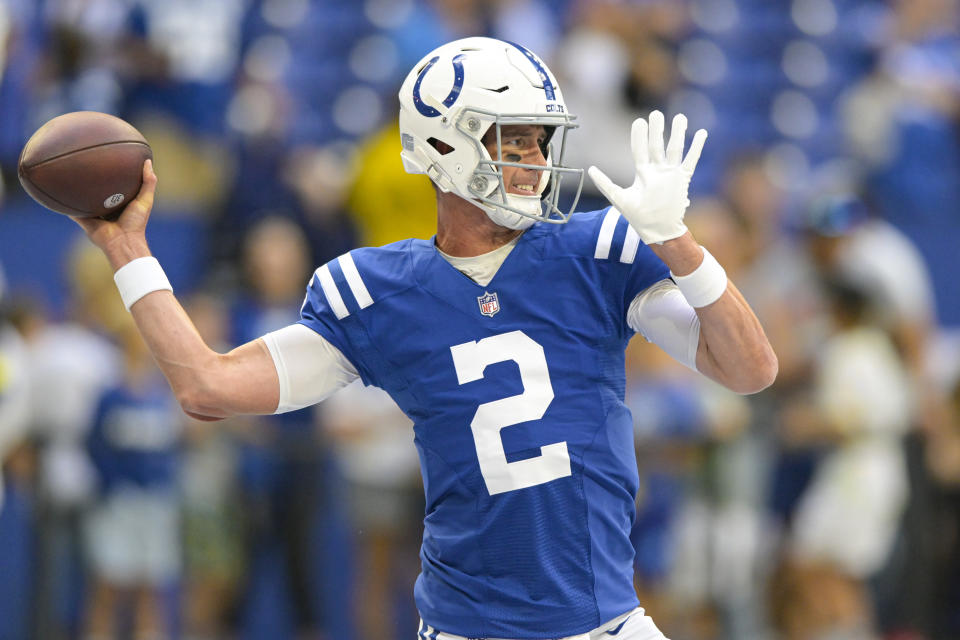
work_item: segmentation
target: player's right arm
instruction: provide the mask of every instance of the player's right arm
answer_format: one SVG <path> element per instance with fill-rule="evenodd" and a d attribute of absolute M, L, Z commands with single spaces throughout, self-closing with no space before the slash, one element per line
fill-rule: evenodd
<path fill-rule="evenodd" d="M 143 296 L 130 307 L 134 321 L 185 412 L 195 418 L 213 420 L 240 414 L 270 414 L 283 409 L 281 379 L 275 357 L 264 338 L 259 338 L 221 355 L 206 345 L 187 314 L 170 290 L 158 290 Z M 142 190 L 116 221 L 74 218 L 95 245 L 104 251 L 115 271 L 133 260 L 151 255 L 146 241 L 145 230 L 153 203 L 157 179 L 149 159 L 144 165 Z M 313 382 L 320 385 L 313 397 L 325 397 L 357 375 L 333 347 L 324 351 L 322 345 L 314 350 L 316 357 Z M 281 335 L 283 330 L 265 337 Z"/>
<path fill-rule="evenodd" d="M 154 291 L 143 297 L 131 307 L 131 313 L 143 337 L 168 381 L 184 411 L 190 416 L 201 419 L 218 419 L 240 414 L 271 414 L 277 409 L 280 395 L 278 375 L 269 351 L 261 338 L 238 347 L 223 355 L 209 348 L 200 336 L 190 319 L 171 291 Z"/>

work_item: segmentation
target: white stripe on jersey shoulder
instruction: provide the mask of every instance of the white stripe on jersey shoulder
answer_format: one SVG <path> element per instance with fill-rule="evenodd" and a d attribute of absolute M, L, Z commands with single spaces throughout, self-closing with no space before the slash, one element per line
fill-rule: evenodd
<path fill-rule="evenodd" d="M 623 263 L 632 264 L 636 256 L 640 240 L 639 235 L 632 226 L 628 224 L 626 236 L 620 258 L 620 262 Z"/>
<path fill-rule="evenodd" d="M 611 206 L 606 213 L 602 223 L 597 242 L 594 257 L 597 259 L 608 259 L 610 250 L 617 223 L 621 216 L 620 212 L 614 207 Z"/>
<path fill-rule="evenodd" d="M 358 304 L 361 309 L 365 308 L 373 304 L 373 300 L 368 291 L 361 277 L 350 252 L 347 252 L 339 257 L 338 261 L 352 293 Z"/>
<path fill-rule="evenodd" d="M 318 279 L 328 303 L 338 319 L 342 319 L 350 315 L 348 310 L 344 303 L 340 293 L 330 271 L 329 266 L 326 264 L 316 270 L 315 275 Z"/>

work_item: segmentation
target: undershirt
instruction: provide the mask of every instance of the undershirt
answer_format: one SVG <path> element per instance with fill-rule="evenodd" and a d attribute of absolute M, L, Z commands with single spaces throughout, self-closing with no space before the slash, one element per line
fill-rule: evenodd
<path fill-rule="evenodd" d="M 517 243 L 523 234 L 520 234 L 506 244 L 492 251 L 477 256 L 467 257 L 456 257 L 445 253 L 437 248 L 438 253 L 456 269 L 482 286 L 487 286 Z"/>

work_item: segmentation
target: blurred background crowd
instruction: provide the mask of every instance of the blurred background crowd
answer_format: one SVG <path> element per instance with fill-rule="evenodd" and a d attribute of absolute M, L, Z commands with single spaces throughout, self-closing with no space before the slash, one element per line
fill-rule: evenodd
<path fill-rule="evenodd" d="M 18 186 L 15 164 L 25 140 L 46 119 L 73 110 L 101 110 L 129 119 L 151 142 L 161 186 L 148 237 L 207 343 L 224 350 L 294 321 L 312 269 L 350 248 L 433 234 L 433 193 L 425 177 L 402 174 L 395 93 L 408 69 L 431 48 L 457 37 L 483 34 L 519 42 L 540 54 L 559 78 L 569 110 L 580 117 L 566 160 L 573 166 L 597 165 L 622 184 L 630 181 L 629 124 L 656 107 L 711 132 L 692 187 L 689 227 L 718 258 L 759 314 L 781 361 L 778 381 L 759 396 L 739 397 L 709 384 L 637 338 L 629 351 L 627 401 L 633 412 L 642 485 L 634 531 L 637 588 L 643 605 L 672 639 L 960 639 L 960 288 L 954 280 L 960 218 L 960 7 L 951 0 L 0 0 L 0 451 L 5 485 L 0 521 L 0 640 L 79 638 L 272 638 L 411 639 L 418 623 L 412 600 L 423 505 L 410 422 L 379 391 L 351 386 L 313 410 L 210 424 L 188 420 L 175 404 L 116 295 L 109 268 L 72 223 L 35 205 Z M 588 182 L 580 210 L 606 206 Z"/>

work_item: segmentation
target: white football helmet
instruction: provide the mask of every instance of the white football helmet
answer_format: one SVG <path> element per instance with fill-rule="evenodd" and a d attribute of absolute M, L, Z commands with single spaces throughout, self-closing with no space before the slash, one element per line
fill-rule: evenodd
<path fill-rule="evenodd" d="M 471 37 L 444 44 L 421 59 L 408 74 L 399 92 L 400 106 L 401 155 L 406 172 L 427 174 L 441 191 L 454 193 L 481 208 L 499 225 L 515 229 L 527 228 L 535 222 L 565 223 L 576 205 L 583 182 L 583 170 L 562 166 L 567 131 L 576 127 L 575 116 L 569 114 L 554 76 L 537 56 L 520 45 L 485 37 Z M 501 127 L 512 124 L 544 125 L 548 139 L 542 151 L 548 163 L 544 166 L 505 161 L 501 150 L 496 158 L 491 158 L 481 139 L 493 125 L 500 149 Z M 507 193 L 500 169 L 506 166 L 538 170 L 541 176 L 536 192 L 529 196 Z M 563 212 L 557 206 L 563 176 L 571 176 L 576 182 L 576 191 L 569 211 Z M 552 147 L 559 136 L 559 151 L 555 153 Z M 445 143 L 444 154 L 438 148 L 438 142 Z"/>

